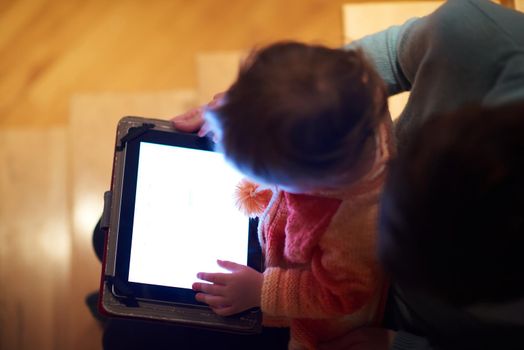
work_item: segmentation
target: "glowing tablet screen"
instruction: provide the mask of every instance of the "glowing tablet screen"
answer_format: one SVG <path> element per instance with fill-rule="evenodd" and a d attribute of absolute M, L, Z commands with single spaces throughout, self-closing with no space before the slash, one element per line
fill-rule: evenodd
<path fill-rule="evenodd" d="M 239 212 L 235 204 L 234 189 L 243 176 L 225 162 L 222 154 L 213 152 L 145 142 L 140 142 L 136 195 L 128 279 L 131 282 L 190 289 L 193 282 L 197 281 L 196 272 L 224 272 L 216 263 L 217 259 L 232 261 L 246 265 L 248 257 L 248 218 Z"/>

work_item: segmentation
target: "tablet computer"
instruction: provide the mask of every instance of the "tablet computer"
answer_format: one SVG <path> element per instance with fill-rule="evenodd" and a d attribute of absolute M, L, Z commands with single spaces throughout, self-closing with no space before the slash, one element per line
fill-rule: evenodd
<path fill-rule="evenodd" d="M 195 292 L 191 289 L 192 283 L 197 281 L 196 272 L 226 272 L 217 265 L 217 259 L 232 261 L 262 271 L 262 258 L 257 236 L 257 222 L 241 213 L 236 207 L 234 190 L 243 176 L 225 161 L 223 155 L 215 151 L 212 140 L 192 134 L 176 132 L 169 121 L 135 117 L 125 117 L 118 123 L 116 139 L 111 190 L 106 193 L 104 213 L 101 226 L 107 228 L 106 245 L 101 285 L 100 310 L 110 315 L 168 321 L 190 326 L 197 326 L 241 333 L 253 333 L 261 331 L 261 313 L 259 309 L 250 310 L 238 315 L 227 317 L 218 316 L 206 305 L 195 300 Z"/>

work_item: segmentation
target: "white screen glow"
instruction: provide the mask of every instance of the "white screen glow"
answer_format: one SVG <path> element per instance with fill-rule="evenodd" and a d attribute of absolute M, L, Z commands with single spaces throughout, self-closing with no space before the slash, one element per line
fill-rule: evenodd
<path fill-rule="evenodd" d="M 216 263 L 217 259 L 233 261 L 245 265 L 247 264 L 248 229 L 248 219 L 236 208 L 233 194 L 235 187 L 243 176 L 225 162 L 223 155 L 218 153 L 142 142 L 140 148 L 132 242 L 128 280 L 133 282 L 190 289 L 193 282 L 197 281 L 196 272 L 224 272 Z"/>

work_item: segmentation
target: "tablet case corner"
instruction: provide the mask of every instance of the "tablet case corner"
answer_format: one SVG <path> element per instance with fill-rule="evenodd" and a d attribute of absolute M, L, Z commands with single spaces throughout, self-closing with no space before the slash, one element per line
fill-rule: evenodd
<path fill-rule="evenodd" d="M 104 210 L 100 226 L 106 231 L 106 243 L 100 287 L 100 297 L 98 306 L 101 313 L 108 316 L 112 316 L 175 323 L 185 326 L 205 328 L 234 333 L 247 334 L 259 333 L 262 329 L 262 314 L 259 309 L 249 310 L 239 315 L 231 317 L 222 317 L 217 315 L 210 309 L 206 307 L 196 307 L 187 305 L 138 300 L 132 295 L 119 288 L 115 273 L 118 235 L 120 204 L 126 143 L 139 137 L 151 130 L 157 130 L 176 133 L 170 121 L 130 116 L 125 116 L 118 122 L 111 189 L 104 194 Z M 120 290 L 117 296 L 115 290 Z"/>

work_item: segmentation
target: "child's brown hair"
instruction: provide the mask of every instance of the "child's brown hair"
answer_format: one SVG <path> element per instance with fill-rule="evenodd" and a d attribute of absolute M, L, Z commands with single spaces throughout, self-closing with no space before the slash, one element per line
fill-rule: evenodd
<path fill-rule="evenodd" d="M 345 51 L 317 45 L 310 45 L 294 42 L 285 42 L 272 45 L 253 53 L 245 65 L 241 68 L 237 79 L 227 92 L 223 104 L 214 111 L 214 118 L 221 133 L 221 144 L 226 156 L 242 171 L 266 182 L 283 185 L 303 180 L 322 181 L 327 176 L 347 171 L 359 161 L 366 145 L 374 140 L 373 136 L 379 123 L 387 113 L 387 101 L 384 83 L 360 51 Z"/>

